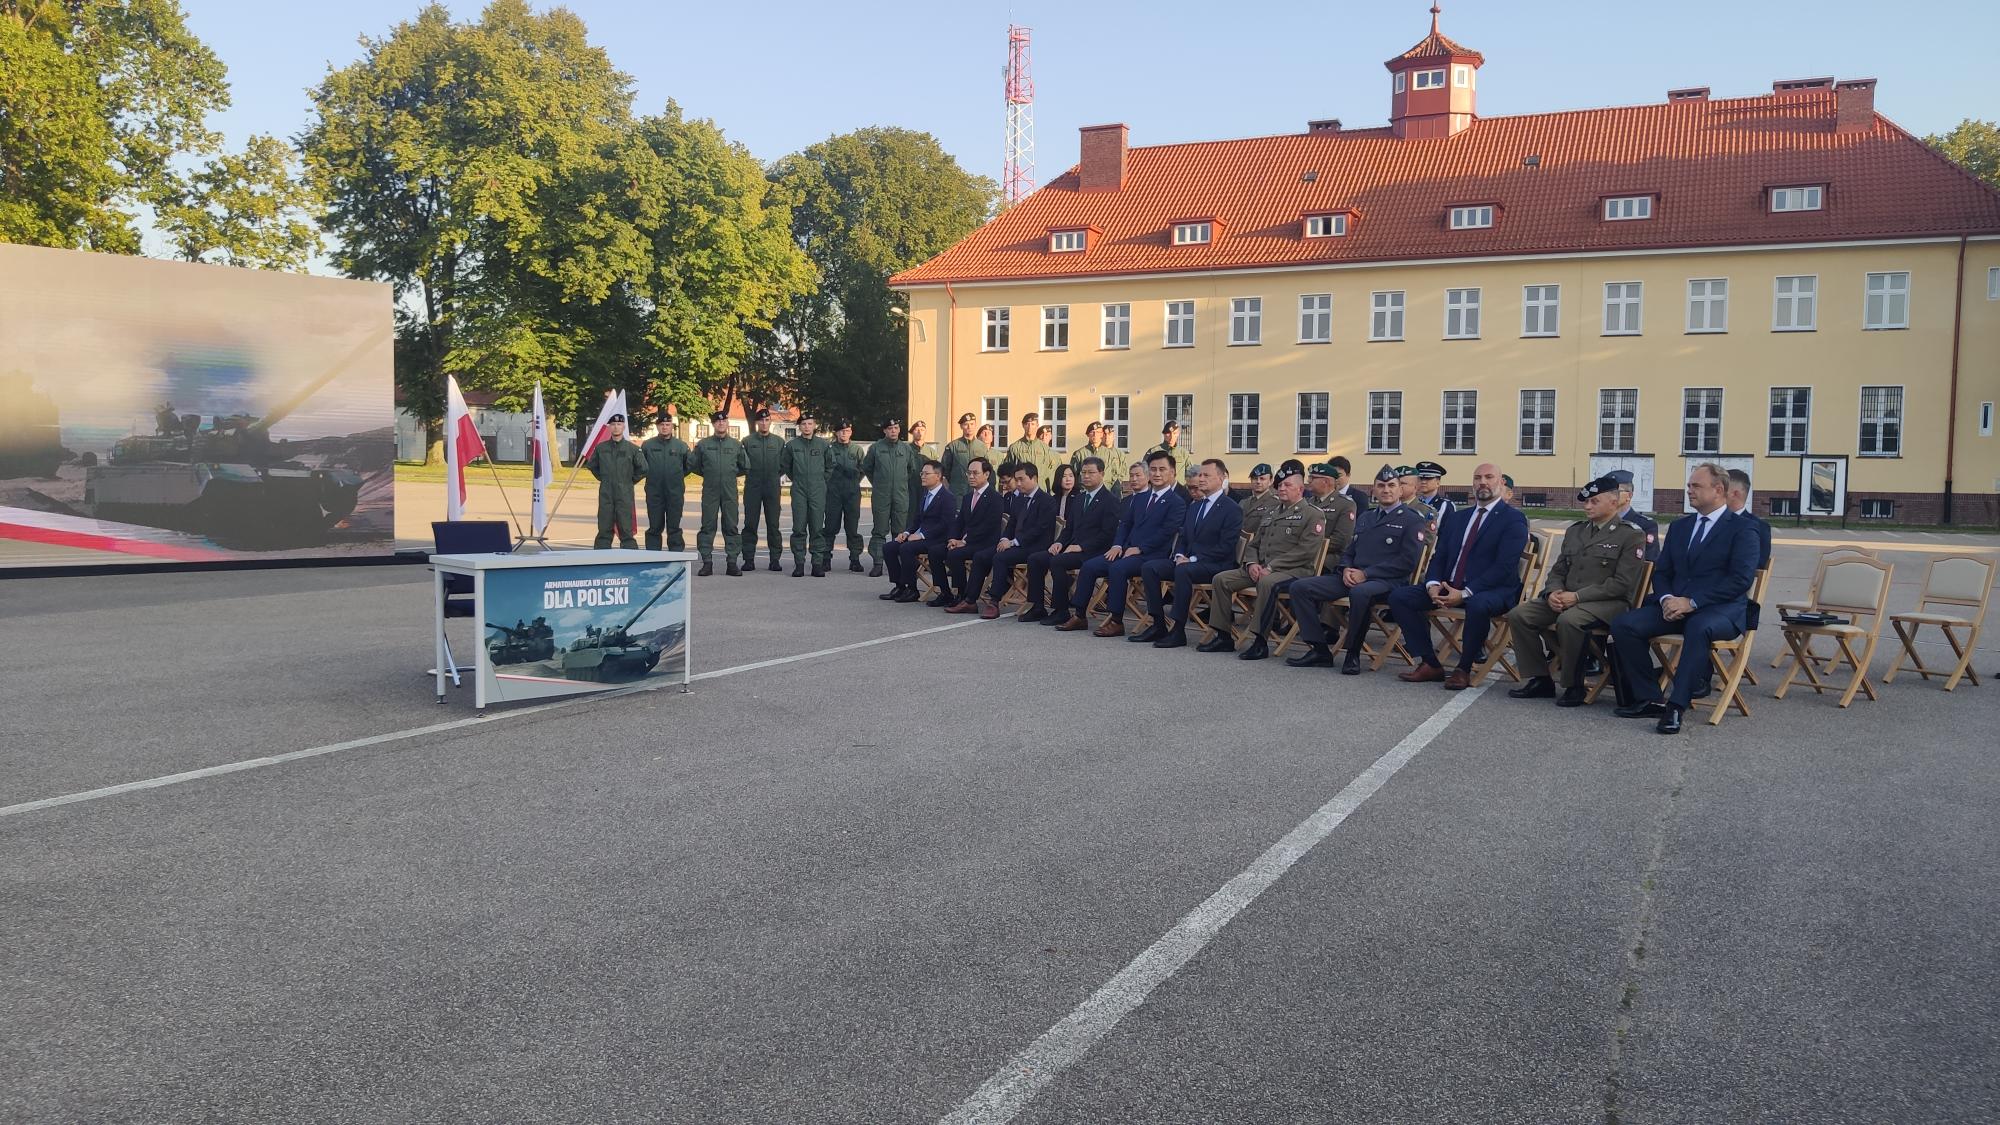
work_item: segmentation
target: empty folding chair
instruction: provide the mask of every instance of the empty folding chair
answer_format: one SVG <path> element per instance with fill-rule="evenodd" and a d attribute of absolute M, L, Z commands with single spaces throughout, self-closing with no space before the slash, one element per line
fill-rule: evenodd
<path fill-rule="evenodd" d="M 1996 564 L 1992 556 L 1954 555 L 1935 558 L 1930 562 L 1916 611 L 1891 615 L 1889 621 L 1903 648 L 1883 678 L 1885 684 L 1892 681 L 1906 666 L 1927 680 L 1934 676 L 1945 679 L 1943 691 L 1953 691 L 1963 677 L 1976 687 L 1980 681 L 1971 663 L 1992 593 Z M 1917 636 L 1926 625 L 1939 628 L 1957 659 L 1949 671 L 1927 667 L 1916 647 Z M 1940 607 L 1951 607 L 1957 612 L 1941 612 Z"/>

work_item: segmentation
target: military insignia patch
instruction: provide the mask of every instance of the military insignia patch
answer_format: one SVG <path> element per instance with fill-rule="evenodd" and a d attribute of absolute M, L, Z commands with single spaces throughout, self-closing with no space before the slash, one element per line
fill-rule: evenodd
<path fill-rule="evenodd" d="M 1314 534 L 1324 534 L 1324 525 L 1321 523 L 1316 523 L 1314 529 Z"/>
<path fill-rule="evenodd" d="M 1646 537 L 1646 543 L 1653 543 L 1655 540 L 1655 535 L 1649 533 Z"/>
<path fill-rule="evenodd" d="M 1417 540 L 1422 543 L 1425 539 L 1425 532 L 1420 530 L 1417 534 Z"/>

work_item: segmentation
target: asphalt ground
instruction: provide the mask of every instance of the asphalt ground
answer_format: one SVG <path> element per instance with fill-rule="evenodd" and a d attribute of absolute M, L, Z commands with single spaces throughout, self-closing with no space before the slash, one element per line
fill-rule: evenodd
<path fill-rule="evenodd" d="M 932 1122 L 1019 1073 L 1009 1060 L 1060 1029 L 1282 840 L 1371 775 L 1380 783 L 1258 894 L 1231 901 L 1225 923 L 1098 1037 L 1079 1040 L 1017 1111 L 966 1111 L 961 1120 L 1048 1122 L 1895 1122 L 2000 1120 L 2000 844 L 1993 829 L 2000 685 L 1943 691 L 1906 676 L 1844 712 L 1831 699 L 1750 688 L 1751 716 L 1661 739 L 1645 724 L 1482 693 L 1446 724 L 1432 718 L 1459 697 L 1380 673 L 1351 679 L 883 603 L 837 550 L 833 577 L 697 580 L 694 691 L 660 690 L 472 719 L 469 689 L 431 703 L 428 572 L 409 567 L 0 581 L 0 620 L 12 656 L 0 696 L 0 806 L 453 722 L 458 726 L 237 772 L 0 815 L 0 1120 L 119 1122 Z M 1814 556 L 1783 547 L 1775 596 L 1801 594 Z M 1900 553 L 1895 609 L 1913 601 L 1924 555 Z M 1991 630 L 1977 667 L 2000 672 Z"/>

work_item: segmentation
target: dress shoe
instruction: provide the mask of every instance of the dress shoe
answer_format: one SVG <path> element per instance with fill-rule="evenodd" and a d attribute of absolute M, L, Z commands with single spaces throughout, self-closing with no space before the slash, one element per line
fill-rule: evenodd
<path fill-rule="evenodd" d="M 921 595 L 918 590 L 913 587 L 908 587 L 894 599 L 899 603 L 909 604 L 921 601 Z"/>
<path fill-rule="evenodd" d="M 1359 655 L 1350 653 L 1344 659 L 1339 673 L 1345 676 L 1358 676 L 1361 671 L 1361 663 Z"/>
<path fill-rule="evenodd" d="M 946 608 L 946 612 L 955 615 L 971 614 L 979 611 L 977 605 L 968 601 L 961 601 Z"/>
<path fill-rule="evenodd" d="M 1025 623 L 1045 621 L 1049 615 L 1041 606 L 1030 606 L 1017 615 L 1017 621 Z"/>
<path fill-rule="evenodd" d="M 1444 690 L 1455 691 L 1465 690 L 1470 687 L 1470 676 L 1468 671 L 1454 668 L 1443 680 Z"/>
<path fill-rule="evenodd" d="M 988 604 L 979 609 L 979 616 L 984 620 L 995 620 L 1001 615 L 997 605 Z"/>
<path fill-rule="evenodd" d="M 1156 621 L 1141 631 L 1130 635 L 1127 639 L 1132 643 L 1150 643 L 1160 639 L 1168 632 Z"/>
<path fill-rule="evenodd" d="M 1666 714 L 1667 704 L 1658 700 L 1649 700 L 1635 703 L 1617 708 L 1614 713 L 1619 717 L 1632 718 L 1659 718 Z"/>
<path fill-rule="evenodd" d="M 1439 665 L 1428 663 L 1420 663 L 1416 667 L 1399 674 L 1397 678 L 1405 682 L 1418 683 L 1438 682 L 1445 679 L 1446 675 Z"/>
<path fill-rule="evenodd" d="M 1269 651 L 1266 641 L 1261 636 L 1253 639 L 1251 645 L 1237 655 L 1240 660 L 1253 661 L 1268 659 Z"/>
<path fill-rule="evenodd" d="M 1185 630 L 1172 630 L 1152 643 L 1155 649 L 1164 649 L 1186 647 L 1188 642 Z"/>
<path fill-rule="evenodd" d="M 894 586 L 886 593 L 878 595 L 879 600 L 892 601 L 899 600 L 903 592 L 902 586 Z"/>
<path fill-rule="evenodd" d="M 1232 636 L 1226 632 L 1219 632 L 1216 636 L 1197 646 L 1197 651 L 1205 653 L 1216 653 L 1233 652 L 1235 648 L 1235 643 Z"/>
<path fill-rule="evenodd" d="M 851 557 L 847 569 L 851 572 L 859 573 L 864 569 L 858 557 Z"/>
<path fill-rule="evenodd" d="M 801 561 L 796 561 L 791 576 L 796 578 L 805 576 L 805 564 Z"/>
<path fill-rule="evenodd" d="M 1066 625 L 1073 619 L 1074 615 L 1065 609 L 1061 611 L 1053 611 L 1038 623 L 1042 625 L 1059 628 Z"/>
<path fill-rule="evenodd" d="M 713 564 L 711 560 L 704 560 L 701 564 L 697 572 L 697 576 L 711 576 L 713 573 Z"/>
<path fill-rule="evenodd" d="M 1690 692 L 1690 699 L 1705 699 L 1713 692 L 1713 680 L 1697 684 Z"/>
<path fill-rule="evenodd" d="M 884 564 L 882 560 L 878 558 L 873 561 L 872 567 L 868 573 L 868 577 L 873 578 L 880 578 L 884 576 L 885 570 Z M 851 569 L 859 570 L 860 568 L 858 561 Z"/>
<path fill-rule="evenodd" d="M 729 563 L 726 572 L 726 576 L 742 576 L 743 572 L 732 558 Z"/>
<path fill-rule="evenodd" d="M 1656 732 L 1664 735 L 1679 734 L 1682 728 L 1683 707 L 1667 704 L 1656 725 Z"/>
<path fill-rule="evenodd" d="M 1312 644 L 1299 654 L 1286 659 L 1287 666 L 1300 668 L 1330 666 L 1335 663 L 1333 655 L 1325 644 Z"/>
<path fill-rule="evenodd" d="M 1069 632 L 1074 631 L 1081 631 L 1089 627 L 1086 617 L 1078 615 L 1071 615 L 1063 620 L 1057 627 L 1059 631 Z"/>
<path fill-rule="evenodd" d="M 928 600 L 925 604 L 931 608 L 948 609 L 957 601 L 947 594 L 940 594 Z"/>
<path fill-rule="evenodd" d="M 1520 699 L 1551 698 L 1557 694 L 1552 680 L 1544 676 L 1533 676 L 1521 685 L 1507 692 L 1509 697 Z"/>
<path fill-rule="evenodd" d="M 1582 706 L 1586 704 L 1589 690 L 1580 684 L 1564 689 L 1556 704 L 1558 707 L 1571 708 Z"/>
<path fill-rule="evenodd" d="M 782 569 L 780 558 L 774 555 L 770 560 L 767 569 L 772 572 L 780 572 Z"/>
<path fill-rule="evenodd" d="M 1123 636 L 1127 629 L 1120 618 L 1109 618 L 1094 631 L 1094 636 L 1107 638 Z"/>

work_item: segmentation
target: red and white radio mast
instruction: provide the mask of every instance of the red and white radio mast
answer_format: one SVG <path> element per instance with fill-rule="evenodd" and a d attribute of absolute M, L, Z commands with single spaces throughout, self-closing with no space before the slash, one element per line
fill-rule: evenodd
<path fill-rule="evenodd" d="M 1034 190 L 1033 131 L 1033 82 L 1030 69 L 1030 28 L 1009 26 L 1009 60 L 1005 71 L 1006 121 L 1006 144 L 1004 178 L 1005 203 L 1010 206 L 1027 197 Z"/>

